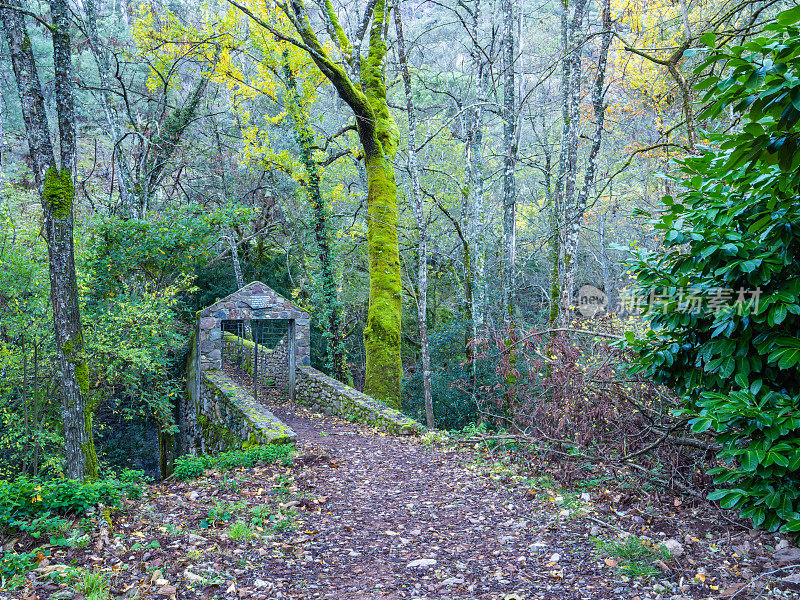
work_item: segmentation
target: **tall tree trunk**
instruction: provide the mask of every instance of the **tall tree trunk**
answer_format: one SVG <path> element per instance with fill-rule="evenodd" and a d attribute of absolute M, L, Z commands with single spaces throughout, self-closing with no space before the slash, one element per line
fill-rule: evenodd
<path fill-rule="evenodd" d="M 608 54 L 613 34 L 611 29 L 610 0 L 604 0 L 602 9 L 603 29 L 597 72 L 592 90 L 592 103 L 595 126 L 591 141 L 583 184 L 575 202 L 571 207 L 564 250 L 565 258 L 564 287 L 562 294 L 562 307 L 564 318 L 569 314 L 574 287 L 575 273 L 575 260 L 581 227 L 587 206 L 589 194 L 595 182 L 597 167 L 597 158 L 602 144 L 605 113 L 604 99 L 605 89 L 604 85 Z M 576 95 L 575 108 L 576 114 L 579 110 L 577 104 L 577 94 Z"/>
<path fill-rule="evenodd" d="M 467 183 L 466 238 L 464 262 L 466 279 L 469 283 L 469 293 L 467 299 L 471 327 L 467 344 L 466 356 L 470 363 L 471 391 L 472 401 L 476 402 L 477 376 L 477 362 L 473 360 L 474 344 L 484 330 L 487 308 L 485 273 L 486 231 L 484 153 L 483 146 L 484 118 L 487 101 L 488 81 L 490 70 L 479 42 L 481 6 L 480 0 L 475 0 L 471 13 L 470 34 L 472 39 L 471 56 L 476 88 L 474 107 L 469 112 L 470 119 L 468 124 L 466 150 Z"/>
<path fill-rule="evenodd" d="M 404 86 L 408 119 L 408 163 L 412 186 L 412 206 L 418 232 L 418 288 L 417 301 L 421 354 L 423 369 L 423 384 L 427 426 L 431 428 L 435 427 L 431 387 L 431 372 L 427 322 L 427 225 L 423 209 L 422 196 L 417 163 L 416 132 L 416 120 L 414 109 L 410 75 L 408 67 L 402 27 L 401 10 L 401 2 L 398 3 L 394 10 L 395 23 L 397 35 L 398 55 Z"/>
<path fill-rule="evenodd" d="M 395 408 L 400 408 L 402 372 L 401 351 L 401 275 L 399 255 L 397 190 L 392 160 L 396 153 L 399 133 L 388 107 L 384 63 L 387 47 L 385 40 L 388 8 L 386 0 L 379 0 L 368 4 L 364 28 L 370 21 L 368 52 L 361 60 L 340 24 L 336 13 L 330 0 L 324 0 L 327 22 L 342 53 L 346 66 L 333 57 L 320 41 L 311 24 L 311 18 L 303 0 L 291 0 L 290 5 L 280 4 L 301 39 L 293 42 L 304 50 L 333 85 L 342 99 L 353 111 L 362 148 L 367 179 L 369 272 L 370 276 L 369 305 L 364 337 L 366 359 L 365 392 Z M 279 39 L 287 39 L 286 35 L 259 18 L 236 0 L 228 0 Z"/>
<path fill-rule="evenodd" d="M 562 321 L 568 319 L 572 305 L 574 288 L 574 255 L 571 251 L 575 224 L 575 195 L 578 164 L 578 156 L 580 125 L 581 51 L 582 46 L 576 42 L 577 34 L 583 23 L 586 0 L 574 0 L 573 5 L 573 14 L 570 20 L 568 2 L 564 0 L 562 18 L 562 42 L 564 58 L 564 69 L 562 73 L 562 117 L 564 121 L 559 170 L 559 177 L 556 207 L 566 221 L 562 230 L 562 288 L 560 296 Z M 578 232 L 581 224 L 577 222 Z"/>
<path fill-rule="evenodd" d="M 514 319 L 515 303 L 516 221 L 516 182 L 515 177 L 516 155 L 516 103 L 515 99 L 516 85 L 514 0 L 502 0 L 503 26 L 502 52 L 504 76 L 503 111 L 503 273 L 502 282 L 503 306 L 506 320 Z"/>
<path fill-rule="evenodd" d="M 313 226 L 321 275 L 320 291 L 321 301 L 319 316 L 325 342 L 324 356 L 325 366 L 333 377 L 343 382 L 351 382 L 352 378 L 347 368 L 343 336 L 342 305 L 339 299 L 336 271 L 336 255 L 331 246 L 329 216 L 320 187 L 320 166 L 312 155 L 315 142 L 307 114 L 301 103 L 300 94 L 295 75 L 290 67 L 288 52 L 284 51 L 283 70 L 287 83 L 286 107 L 294 122 L 295 137 L 300 148 L 300 157 L 308 176 L 307 191 L 312 206 Z"/>
<path fill-rule="evenodd" d="M 58 116 L 61 160 L 60 168 L 56 165 L 40 81 L 19 0 L 9 0 L 0 11 L 10 51 L 26 129 L 34 175 L 42 197 L 43 214 L 48 246 L 51 293 L 64 431 L 67 475 L 72 478 L 96 477 L 98 466 L 92 433 L 93 405 L 88 401 L 89 385 L 80 315 L 73 240 L 73 206 L 74 196 L 73 171 L 76 156 L 71 76 L 71 56 L 67 0 L 50 0 L 53 23 L 54 70 L 56 85 L 56 111 Z"/>
<path fill-rule="evenodd" d="M 366 371 L 364 391 L 398 409 L 401 405 L 402 362 L 401 357 L 401 273 L 399 257 L 397 193 L 394 170 L 391 159 L 395 155 L 399 136 L 396 125 L 388 109 L 384 67 L 384 59 L 387 48 L 385 38 L 386 0 L 377 0 L 373 12 L 373 21 L 369 39 L 369 54 L 360 64 L 362 86 L 371 107 L 375 125 L 367 124 L 366 115 L 356 115 L 359 132 L 365 152 L 365 162 L 368 178 L 368 238 L 370 273 L 369 311 L 364 334 L 366 354 Z"/>

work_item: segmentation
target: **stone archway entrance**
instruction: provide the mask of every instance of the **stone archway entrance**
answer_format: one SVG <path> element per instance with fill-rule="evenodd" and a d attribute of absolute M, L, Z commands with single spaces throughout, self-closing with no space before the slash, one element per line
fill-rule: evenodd
<path fill-rule="evenodd" d="M 310 319 L 308 314 L 295 306 L 288 300 L 261 282 L 253 282 L 200 312 L 196 334 L 198 346 L 197 358 L 197 371 L 222 370 L 225 362 L 249 367 L 254 379 L 269 379 L 283 384 L 290 399 L 294 399 L 296 367 L 310 365 Z"/>
<path fill-rule="evenodd" d="M 178 407 L 178 421 L 181 425 L 177 454 L 210 452 L 232 447 L 294 440 L 295 434 L 258 401 L 258 388 L 268 383 L 283 389 L 291 400 L 295 398 L 297 369 L 310 366 L 310 316 L 263 283 L 256 280 L 199 312 L 190 355 L 187 365 L 187 394 Z M 252 387 L 247 389 L 235 380 L 236 368 L 252 377 Z"/>

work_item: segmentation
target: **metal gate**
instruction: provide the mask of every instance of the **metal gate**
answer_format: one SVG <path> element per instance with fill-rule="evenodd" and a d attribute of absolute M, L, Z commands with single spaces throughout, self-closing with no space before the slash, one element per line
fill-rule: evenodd
<path fill-rule="evenodd" d="M 256 320 L 223 320 L 221 324 L 222 344 L 222 359 L 223 367 L 232 379 L 243 388 L 252 387 L 253 397 L 258 400 L 261 391 L 267 388 L 288 390 L 293 397 L 295 371 L 294 366 L 293 321 L 286 319 L 258 319 Z"/>

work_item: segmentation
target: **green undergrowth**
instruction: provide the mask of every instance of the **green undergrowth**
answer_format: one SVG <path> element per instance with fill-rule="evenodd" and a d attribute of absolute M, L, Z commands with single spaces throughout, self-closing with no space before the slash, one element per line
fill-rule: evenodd
<path fill-rule="evenodd" d="M 221 471 L 244 467 L 249 468 L 258 463 L 273 463 L 280 462 L 284 465 L 288 465 L 295 451 L 293 446 L 289 444 L 273 444 L 260 446 L 243 450 L 235 450 L 221 453 L 217 455 L 188 455 L 178 458 L 175 462 L 174 474 L 177 480 L 188 481 L 202 477 L 207 469 L 215 469 Z"/>
<path fill-rule="evenodd" d="M 143 491 L 143 485 L 147 479 L 142 472 L 126 470 L 118 477 L 85 482 L 68 479 L 52 479 L 48 480 L 25 477 L 19 477 L 12 481 L 0 480 L 0 532 L 6 535 L 24 532 L 37 539 L 42 534 L 56 531 L 66 519 L 62 517 L 83 517 L 93 507 L 101 503 L 108 507 L 119 507 L 124 498 L 139 499 Z"/>
<path fill-rule="evenodd" d="M 141 471 L 125 470 L 118 476 L 92 481 L 82 481 L 67 479 L 46 479 L 19 477 L 13 480 L 0 480 L 0 538 L 7 539 L 14 537 L 25 542 L 26 547 L 71 546 L 80 545 L 88 537 L 79 535 L 73 531 L 74 521 L 87 516 L 96 505 L 102 504 L 110 508 L 120 507 L 124 499 L 140 499 L 147 479 Z M 20 576 L 35 566 L 38 560 L 47 555 L 36 549 L 29 552 L 5 551 L 0 558 L 0 584 L 4 587 L 13 589 Z"/>
<path fill-rule="evenodd" d="M 616 560 L 616 567 L 626 575 L 632 578 L 652 579 L 659 577 L 662 573 L 653 563 L 658 560 L 668 560 L 670 556 L 669 552 L 666 548 L 651 544 L 632 535 L 620 540 L 607 540 L 599 538 L 592 538 L 595 544 L 596 549 L 600 554 Z"/>

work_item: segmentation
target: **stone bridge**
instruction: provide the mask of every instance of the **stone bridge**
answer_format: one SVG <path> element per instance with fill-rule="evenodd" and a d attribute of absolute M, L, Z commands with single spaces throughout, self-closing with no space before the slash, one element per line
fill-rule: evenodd
<path fill-rule="evenodd" d="M 253 446 L 258 444 L 294 442 L 296 433 L 276 417 L 258 398 L 258 389 L 266 385 L 278 388 L 286 398 L 328 415 L 337 415 L 349 420 L 368 424 L 398 435 L 414 435 L 423 429 L 420 424 L 380 402 L 310 367 L 310 315 L 261 282 L 253 282 L 199 312 L 187 365 L 187 390 L 178 407 L 179 434 L 176 446 L 177 454 L 198 454 Z M 270 324 L 272 333 L 270 341 L 262 332 L 264 323 Z M 235 373 L 246 373 L 252 387 L 246 385 Z M 236 334 L 230 332 L 232 322 L 238 329 Z"/>

